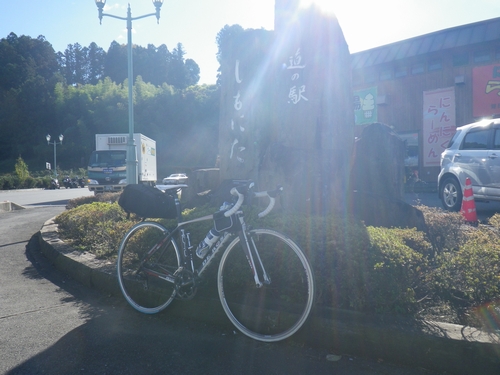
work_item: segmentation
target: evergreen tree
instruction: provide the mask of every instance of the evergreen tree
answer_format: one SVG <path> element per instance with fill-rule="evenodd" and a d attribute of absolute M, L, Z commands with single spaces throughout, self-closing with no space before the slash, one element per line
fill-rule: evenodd
<path fill-rule="evenodd" d="M 126 133 L 128 129 L 128 100 L 126 47 L 113 42 L 107 53 L 93 42 L 86 48 L 77 43 L 68 45 L 63 52 L 56 53 L 42 35 L 36 39 L 11 33 L 8 37 L 0 40 L 0 147 L 0 173 L 9 173 L 18 161 L 18 155 L 23 155 L 23 161 L 38 170 L 43 170 L 46 162 L 52 158 L 52 147 L 47 146 L 45 135 L 64 134 L 64 143 L 58 150 L 58 164 L 63 169 L 85 168 L 89 156 L 95 145 L 95 133 Z M 175 165 L 196 166 L 212 166 L 217 150 L 219 105 L 218 90 L 215 86 L 195 86 L 199 79 L 199 67 L 192 59 L 184 59 L 185 52 L 180 42 L 171 54 L 166 45 L 134 48 L 134 93 L 134 101 L 136 131 L 141 132 L 157 141 L 159 170 Z"/>

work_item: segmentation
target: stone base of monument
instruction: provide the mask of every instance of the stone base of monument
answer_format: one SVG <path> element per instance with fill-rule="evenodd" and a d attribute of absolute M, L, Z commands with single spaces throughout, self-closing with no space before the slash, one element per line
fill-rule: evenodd
<path fill-rule="evenodd" d="M 359 220 L 363 221 L 366 226 L 388 227 L 409 228 L 417 228 L 417 230 L 426 232 L 427 228 L 424 217 L 422 212 L 413 206 L 401 200 L 390 198 L 375 193 L 354 191 L 349 196 L 349 211 Z"/>

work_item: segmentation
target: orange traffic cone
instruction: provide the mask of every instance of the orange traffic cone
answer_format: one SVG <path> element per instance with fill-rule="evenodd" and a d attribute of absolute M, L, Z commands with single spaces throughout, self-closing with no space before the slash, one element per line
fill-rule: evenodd
<path fill-rule="evenodd" d="M 466 185 L 463 194 L 462 204 L 461 208 L 461 212 L 465 219 L 465 221 L 471 224 L 476 225 L 478 224 L 477 214 L 476 213 L 476 208 L 473 193 L 471 182 L 470 178 L 466 177 Z"/>

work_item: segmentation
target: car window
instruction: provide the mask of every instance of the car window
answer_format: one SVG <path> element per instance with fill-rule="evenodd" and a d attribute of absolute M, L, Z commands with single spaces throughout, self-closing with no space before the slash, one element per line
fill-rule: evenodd
<path fill-rule="evenodd" d="M 446 148 L 450 148 L 453 144 L 461 132 L 462 131 L 461 129 L 457 129 L 455 133 L 451 139 L 450 140 Z"/>
<path fill-rule="evenodd" d="M 494 138 L 493 149 L 500 149 L 500 129 L 495 129 L 495 134 Z"/>
<path fill-rule="evenodd" d="M 462 145 L 461 150 L 468 150 L 487 149 L 488 142 L 489 128 L 484 130 L 472 131 L 465 135 Z"/>

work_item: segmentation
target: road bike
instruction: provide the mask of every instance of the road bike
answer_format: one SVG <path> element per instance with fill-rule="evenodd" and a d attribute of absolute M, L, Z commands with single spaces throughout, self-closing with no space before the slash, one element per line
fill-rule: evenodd
<path fill-rule="evenodd" d="M 220 258 L 217 275 L 217 289 L 222 306 L 230 321 L 244 334 L 254 339 L 266 342 L 283 340 L 294 334 L 305 322 L 312 308 L 315 288 L 311 267 L 301 248 L 286 235 L 270 229 L 252 229 L 247 226 L 242 208 L 243 201 L 267 196 L 270 204 L 257 216 L 264 217 L 273 209 L 276 199 L 282 188 L 272 191 L 252 192 L 253 182 L 242 186 L 233 187 L 230 192 L 237 201 L 214 214 L 183 222 L 179 208 L 176 228 L 169 230 L 157 221 L 145 220 L 134 225 L 124 236 L 119 247 L 117 265 L 119 285 L 125 298 L 131 306 L 142 313 L 151 314 L 164 310 L 175 298 L 190 299 L 194 297 L 204 273 L 215 257 L 224 249 Z M 220 236 L 202 259 L 198 259 L 186 226 L 208 220 L 213 220 Z M 176 207 L 180 207 L 175 193 Z"/>

